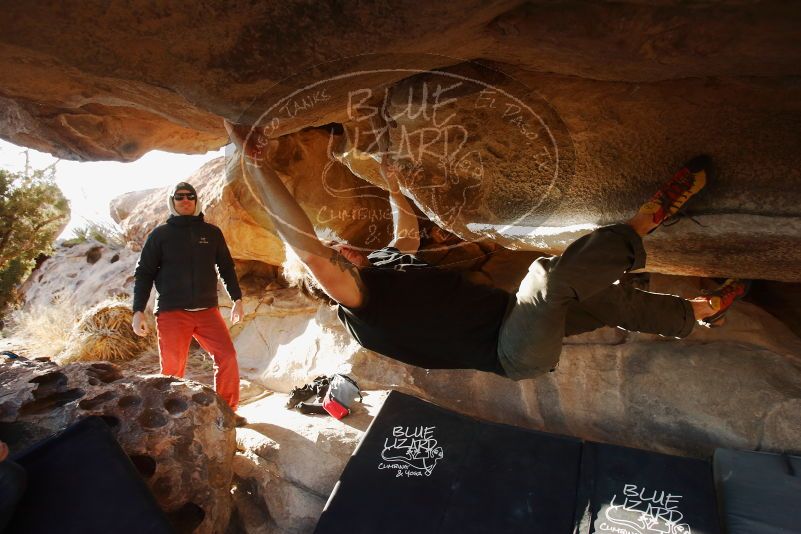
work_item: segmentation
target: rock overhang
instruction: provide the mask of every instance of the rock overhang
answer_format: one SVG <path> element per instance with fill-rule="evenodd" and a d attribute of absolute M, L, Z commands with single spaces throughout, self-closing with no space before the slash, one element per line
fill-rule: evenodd
<path fill-rule="evenodd" d="M 67 10 L 48 3 L 8 7 L 0 44 L 0 96 L 6 104 L 0 134 L 9 140 L 76 159 L 134 159 L 152 148 L 198 153 L 226 143 L 221 118 L 255 124 L 272 96 L 355 72 L 373 73 L 359 83 L 379 96 L 386 88 L 398 98 L 390 106 L 400 110 L 410 87 L 433 72 L 464 73 L 482 66 L 485 81 L 497 88 L 514 87 L 519 98 L 537 104 L 535 112 L 549 128 L 551 148 L 559 149 L 558 181 L 545 182 L 523 140 L 515 138 L 509 119 L 476 111 L 475 101 L 462 96 L 461 116 L 471 135 L 467 153 L 478 153 L 485 172 L 472 182 L 469 175 L 434 195 L 430 186 L 453 176 L 438 171 L 436 158 L 421 158 L 428 180 L 409 194 L 427 217 L 466 240 L 491 238 L 513 248 L 540 248 L 559 253 L 563 245 L 539 247 L 543 231 L 528 232 L 532 239 L 521 239 L 513 228 L 606 224 L 626 218 L 683 160 L 702 150 L 713 155 L 718 165 L 717 179 L 691 209 L 696 215 L 715 218 L 716 224 L 700 228 L 682 223 L 687 235 L 669 234 L 653 241 L 650 269 L 682 274 L 738 275 L 796 282 L 795 233 L 800 175 L 793 159 L 801 141 L 795 133 L 801 120 L 797 83 L 801 39 L 795 30 L 801 10 L 783 2 L 750 5 L 733 2 L 688 6 L 675 3 L 569 4 L 467 1 L 445 6 L 357 4 L 308 10 L 298 3 L 256 5 L 234 11 L 213 2 L 200 9 L 161 8 L 135 3 L 125 8 Z M 319 86 L 297 101 L 274 134 L 308 161 L 301 166 L 288 159 L 283 166 L 297 193 L 320 202 L 321 168 L 329 165 L 307 128 L 338 122 L 351 134 L 360 117 L 348 116 L 349 85 L 332 83 L 324 96 Z M 375 185 L 375 166 L 354 164 L 353 151 L 341 150 L 337 159 L 363 186 Z M 406 132 L 428 126 L 408 115 L 395 123 L 390 135 L 397 150 Z M 352 239 L 367 241 L 371 221 L 360 218 L 340 223 Z M 234 184 L 231 191 L 259 227 L 270 227 L 256 215 L 261 210 Z M 274 261 L 277 242 L 267 237 L 261 261 Z M 355 201 L 341 199 L 334 213 L 353 212 Z M 567 227 L 560 242 L 575 234 Z"/>

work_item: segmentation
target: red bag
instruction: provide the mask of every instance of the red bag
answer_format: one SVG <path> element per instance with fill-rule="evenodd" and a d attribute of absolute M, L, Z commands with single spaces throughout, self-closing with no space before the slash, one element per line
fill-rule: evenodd
<path fill-rule="evenodd" d="M 323 407 L 329 414 L 337 419 L 341 419 L 350 413 L 350 410 L 330 395 L 326 395 L 326 397 L 323 402 Z"/>
<path fill-rule="evenodd" d="M 329 414 L 337 419 L 341 419 L 350 413 L 350 407 L 358 395 L 360 401 L 362 399 L 359 388 L 355 381 L 344 375 L 335 374 L 332 378 L 327 392 L 322 403 L 323 407 Z"/>

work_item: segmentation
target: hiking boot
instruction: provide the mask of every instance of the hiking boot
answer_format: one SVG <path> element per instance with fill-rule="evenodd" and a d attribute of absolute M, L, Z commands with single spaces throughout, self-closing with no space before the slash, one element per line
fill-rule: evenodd
<path fill-rule="evenodd" d="M 696 194 L 706 185 L 707 179 L 711 179 L 711 160 L 706 154 L 695 157 L 689 161 L 651 197 L 651 199 L 641 206 L 638 213 L 651 215 L 655 228 L 665 223 L 670 224 L 677 219 L 671 220 L 684 206 L 689 199 Z"/>
<path fill-rule="evenodd" d="M 246 418 L 242 416 L 235 413 L 235 426 L 238 427 L 243 427 L 248 424 L 248 422 Z"/>
<path fill-rule="evenodd" d="M 699 320 L 700 324 L 709 328 L 722 326 L 725 315 L 733 304 L 744 297 L 748 292 L 751 282 L 747 280 L 727 279 L 721 286 L 712 291 L 704 292 L 704 296 L 709 304 L 717 312 L 711 316 Z"/>

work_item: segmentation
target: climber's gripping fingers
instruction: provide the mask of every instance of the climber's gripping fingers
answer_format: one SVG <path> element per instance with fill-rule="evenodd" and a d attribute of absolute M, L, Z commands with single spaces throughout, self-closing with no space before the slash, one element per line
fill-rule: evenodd
<path fill-rule="evenodd" d="M 225 119 L 224 124 L 231 140 L 235 145 L 244 155 L 248 159 L 248 163 L 253 163 L 258 162 L 274 153 L 278 144 L 277 140 L 268 138 L 264 133 L 262 129 L 243 125 L 233 124 Z"/>

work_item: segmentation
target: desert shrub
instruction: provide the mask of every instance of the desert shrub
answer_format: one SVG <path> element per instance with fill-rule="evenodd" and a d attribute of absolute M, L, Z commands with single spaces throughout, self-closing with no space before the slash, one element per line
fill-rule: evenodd
<path fill-rule="evenodd" d="M 87 221 L 82 225 L 77 227 L 72 230 L 72 237 L 64 242 L 64 245 L 69 246 L 80 244 L 89 240 L 93 240 L 105 245 L 118 246 L 124 246 L 126 239 L 123 232 L 115 225 L 107 223 L 92 221 Z"/>
<path fill-rule="evenodd" d="M 69 335 L 63 351 L 55 357 L 56 362 L 63 365 L 74 361 L 124 361 L 132 359 L 154 346 L 155 339 L 153 325 L 151 325 L 151 333 L 145 338 L 135 335 L 131 326 L 132 312 L 129 303 L 114 299 L 102 302 L 83 313 Z"/>
<path fill-rule="evenodd" d="M 47 306 L 40 305 L 28 310 L 18 310 L 10 315 L 10 326 L 8 330 L 10 334 L 24 350 L 25 354 L 31 357 L 48 357 L 52 358 L 63 351 L 70 333 L 77 322 L 76 311 L 73 306 L 65 302 L 57 301 Z"/>
<path fill-rule="evenodd" d="M 9 305 L 16 300 L 16 287 L 33 269 L 36 259 L 40 254 L 49 252 L 55 238 L 69 219 L 69 204 L 54 180 L 54 166 L 45 170 L 26 173 L 14 173 L 0 169 L 0 314 L 4 314 Z"/>

